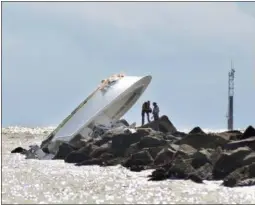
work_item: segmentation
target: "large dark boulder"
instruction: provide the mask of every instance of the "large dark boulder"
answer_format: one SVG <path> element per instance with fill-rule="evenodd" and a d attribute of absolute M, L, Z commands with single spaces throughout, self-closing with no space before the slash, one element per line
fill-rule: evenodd
<path fill-rule="evenodd" d="M 144 130 L 139 129 L 141 130 L 137 130 L 137 132 L 132 134 L 122 134 L 114 135 L 112 138 L 112 148 L 113 152 L 116 157 L 122 157 L 124 156 L 126 151 L 130 146 L 132 144 L 139 142 L 142 138 L 143 137 L 149 134 L 150 132 L 151 131 L 142 129 Z"/>
<path fill-rule="evenodd" d="M 213 167 L 211 163 L 207 163 L 201 166 L 197 169 L 196 168 L 195 175 L 200 177 L 200 179 L 205 180 L 212 180 L 213 178 L 212 173 Z"/>
<path fill-rule="evenodd" d="M 250 184 L 248 180 L 254 178 L 255 178 L 255 162 L 249 165 L 243 166 L 235 170 L 227 176 L 224 178 L 223 185 L 229 187 L 233 187 L 243 185 L 253 185 L 252 183 Z M 252 179 L 251 181 L 253 181 Z"/>
<path fill-rule="evenodd" d="M 102 136 L 95 140 L 94 145 L 101 146 L 104 144 L 105 144 L 112 140 L 112 138 L 114 135 L 114 134 L 106 132 L 106 134 L 105 132 Z"/>
<path fill-rule="evenodd" d="M 224 138 L 228 140 L 236 140 L 240 139 L 241 135 L 242 137 L 242 132 L 238 130 L 231 130 L 222 132 L 215 133 L 215 134 Z"/>
<path fill-rule="evenodd" d="M 170 149 L 171 148 L 173 150 L 178 151 L 180 149 L 180 145 L 174 144 L 170 144 L 168 145 Z M 193 149 L 195 150 L 194 147 Z"/>
<path fill-rule="evenodd" d="M 247 165 L 252 163 L 255 162 L 255 152 L 253 152 L 245 156 L 242 162 L 242 165 Z"/>
<path fill-rule="evenodd" d="M 247 129 L 246 129 L 241 137 L 241 139 L 246 139 L 250 137 L 254 137 L 255 135 L 255 128 L 251 126 L 248 126 Z"/>
<path fill-rule="evenodd" d="M 255 160 L 255 158 L 249 157 L 252 152 L 248 147 L 242 147 L 233 151 L 229 151 L 222 154 L 221 156 L 217 161 L 214 166 L 213 173 L 214 179 L 219 180 L 224 179 L 225 177 L 236 169 L 249 164 L 253 161 L 251 160 Z"/>
<path fill-rule="evenodd" d="M 95 150 L 99 147 L 93 144 L 87 144 L 87 145 L 83 147 L 76 151 L 78 153 L 84 153 L 88 155 L 89 155 Z"/>
<path fill-rule="evenodd" d="M 219 135 L 223 135 L 227 136 L 230 140 L 237 140 L 241 139 L 241 137 L 243 133 L 241 131 L 237 130 L 230 130 L 228 131 L 223 132 L 217 134 Z"/>
<path fill-rule="evenodd" d="M 196 150 L 195 148 L 191 146 L 186 144 L 181 144 L 183 145 L 180 145 L 175 155 L 177 158 L 177 156 L 180 157 L 184 159 L 191 159 L 193 155 L 193 154 L 197 152 L 197 148 Z M 173 146 L 172 144 L 171 146 Z"/>
<path fill-rule="evenodd" d="M 141 146 L 139 142 L 137 143 L 135 143 L 131 145 L 130 146 L 126 151 L 125 153 L 125 157 L 127 157 L 131 156 L 131 155 L 143 150 L 149 152 L 153 159 L 155 159 L 155 158 L 160 151 L 164 148 L 168 146 L 167 145 L 152 147 L 145 147 Z"/>
<path fill-rule="evenodd" d="M 123 163 L 122 165 L 125 167 L 130 167 L 134 165 L 136 166 L 139 165 L 143 165 L 141 166 L 152 164 L 153 160 L 153 159 L 149 153 L 148 151 L 143 151 L 145 150 L 141 151 L 137 153 L 132 155 L 124 162 Z"/>
<path fill-rule="evenodd" d="M 99 158 L 102 154 L 106 153 L 111 154 L 111 148 L 107 146 L 103 146 L 101 147 L 95 148 L 90 154 L 91 157 L 94 158 Z"/>
<path fill-rule="evenodd" d="M 174 159 L 170 168 L 168 171 L 168 172 L 167 176 L 171 178 L 186 179 L 187 179 L 189 175 L 195 173 L 195 169 L 192 167 L 191 162 L 189 159 L 184 159 L 178 156 Z"/>
<path fill-rule="evenodd" d="M 131 155 L 136 153 L 140 151 L 141 149 L 139 146 L 139 142 L 135 143 L 134 143 L 129 146 L 126 150 L 124 156 L 127 157 L 131 156 Z"/>
<path fill-rule="evenodd" d="M 206 164 L 206 163 L 210 163 L 211 164 L 210 158 L 211 154 L 211 153 L 206 150 L 206 149 L 202 149 L 198 151 L 191 156 L 193 158 L 192 161 L 192 166 L 196 169 L 197 169 L 202 166 Z"/>
<path fill-rule="evenodd" d="M 188 133 L 191 134 L 207 134 L 199 127 L 195 127 Z"/>
<path fill-rule="evenodd" d="M 18 147 L 14 149 L 10 152 L 12 153 L 16 153 L 25 154 L 27 153 L 27 150 L 21 147 Z"/>
<path fill-rule="evenodd" d="M 144 150 L 145 150 L 149 152 L 153 159 L 155 159 L 160 151 L 165 148 L 168 148 L 165 146 L 159 146 L 155 147 L 151 147 L 141 149 Z"/>
<path fill-rule="evenodd" d="M 172 133 L 177 131 L 177 130 L 173 124 L 172 123 L 167 116 L 163 115 L 165 116 L 160 117 L 159 120 L 153 121 L 149 123 L 142 126 L 140 127 L 147 128 L 153 128 L 151 129 L 155 130 L 165 133 Z"/>
<path fill-rule="evenodd" d="M 139 142 L 139 147 L 142 148 L 155 147 L 159 146 L 163 146 L 167 144 L 167 141 L 165 140 L 160 136 L 155 136 L 147 135 L 149 136 L 144 136 Z"/>
<path fill-rule="evenodd" d="M 85 139 L 81 134 L 77 134 L 75 137 L 68 142 L 71 146 L 78 150 L 79 149 L 87 145 L 88 142 L 86 142 L 90 139 Z"/>
<path fill-rule="evenodd" d="M 91 159 L 90 154 L 94 150 L 99 147 L 92 144 L 89 144 L 84 147 L 83 147 L 76 151 L 71 152 L 65 159 L 65 162 L 70 163 L 77 163 L 81 162 L 85 160 Z"/>
<path fill-rule="evenodd" d="M 104 160 L 102 161 L 107 161 L 113 159 L 114 158 L 113 154 L 106 152 L 105 152 L 100 155 L 100 159 Z"/>
<path fill-rule="evenodd" d="M 220 147 L 218 147 L 214 150 L 212 152 L 210 156 L 210 161 L 213 166 L 214 166 L 219 159 L 223 153 L 223 151 L 222 147 L 218 146 Z"/>
<path fill-rule="evenodd" d="M 194 169 L 194 168 L 191 163 L 192 163 L 192 160 L 183 158 L 183 156 L 174 156 L 173 154 L 174 158 L 171 161 L 164 165 L 158 168 L 154 171 L 152 173 L 149 177 L 150 177 L 150 180 L 161 180 L 169 178 L 174 179 L 189 179 L 197 183 L 201 183 L 206 179 L 212 179 L 212 165 L 209 163 L 207 163 L 197 169 Z"/>
<path fill-rule="evenodd" d="M 78 134 L 74 136 L 73 139 L 71 139 L 68 143 L 69 145 L 75 149 L 77 149 L 77 150 L 81 148 L 82 147 L 86 146 L 88 138 L 87 140 L 80 134 Z M 49 144 L 50 144 L 55 135 L 55 131 L 54 131 L 44 140 L 43 140 L 40 146 L 40 148 L 48 153 L 48 149 L 47 149 Z"/>
<path fill-rule="evenodd" d="M 150 179 L 148 180 L 153 181 L 158 181 L 163 180 L 168 178 L 168 170 L 164 169 L 166 168 L 161 167 L 157 168 L 157 169 L 153 171 L 151 175 L 149 175 Z"/>
<path fill-rule="evenodd" d="M 223 146 L 228 143 L 229 139 L 227 139 L 225 138 L 227 137 L 214 134 L 188 134 L 188 135 L 180 140 L 177 144 L 186 144 L 191 146 L 197 149 L 206 148 L 204 149 L 210 148 L 214 149 L 219 146 Z"/>
<path fill-rule="evenodd" d="M 255 177 L 253 178 L 252 178 L 241 180 L 237 182 L 236 187 L 252 186 L 255 186 Z"/>
<path fill-rule="evenodd" d="M 151 154 L 153 158 L 155 158 L 157 154 L 162 148 L 167 146 L 168 144 L 167 140 L 164 140 L 164 136 L 162 136 L 162 133 L 153 132 L 148 135 L 142 137 L 139 142 L 137 142 L 129 146 L 126 151 L 125 154 L 126 157 L 130 156 L 130 155 L 135 153 L 144 149 L 148 150 Z"/>
<path fill-rule="evenodd" d="M 67 156 L 68 155 L 73 151 L 74 151 L 74 149 L 71 145 L 66 143 L 62 143 L 59 147 L 57 152 L 53 158 L 54 160 L 61 159 L 65 159 Z"/>
<path fill-rule="evenodd" d="M 74 151 L 72 152 L 65 158 L 65 162 L 68 163 L 77 163 L 82 162 L 82 161 L 91 159 L 91 157 L 87 154 L 85 153 L 81 153 L 79 152 Z"/>
<path fill-rule="evenodd" d="M 134 154 L 130 157 L 131 159 L 131 161 L 137 161 L 141 160 L 143 163 L 139 165 L 147 165 L 152 163 L 153 161 L 153 159 L 148 151 L 144 150 L 143 150 L 139 152 L 135 154 Z"/>
<path fill-rule="evenodd" d="M 173 157 L 175 153 L 175 151 L 169 148 L 163 148 L 157 155 L 154 161 L 154 164 L 157 165 L 164 164 L 168 163 L 173 160 Z"/>
<path fill-rule="evenodd" d="M 255 151 L 255 135 L 254 137 L 250 137 L 246 139 L 235 141 L 230 142 L 226 144 L 224 148 L 227 149 L 232 150 L 237 149 L 237 148 L 246 146 L 251 148 L 251 149 Z"/>
<path fill-rule="evenodd" d="M 188 175 L 187 179 L 189 179 L 193 181 L 194 182 L 199 183 L 203 183 L 203 178 L 202 178 L 198 175 L 196 173 L 192 173 Z"/>
<path fill-rule="evenodd" d="M 142 171 L 146 169 L 145 166 L 141 165 L 131 165 L 130 170 L 131 171 L 138 172 Z"/>

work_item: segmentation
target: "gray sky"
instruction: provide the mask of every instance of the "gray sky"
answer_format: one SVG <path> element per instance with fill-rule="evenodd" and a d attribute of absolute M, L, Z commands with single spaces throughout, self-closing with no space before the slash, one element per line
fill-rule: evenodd
<path fill-rule="evenodd" d="M 230 66 L 230 60 L 233 59 L 236 70 L 235 107 L 235 127 L 240 128 L 246 127 L 250 124 L 255 125 L 255 69 L 254 65 L 255 49 L 255 3 L 215 2 L 160 2 L 141 3 L 135 2 L 112 2 L 108 3 L 90 2 L 59 3 L 25 2 L 4 2 L 2 10 L 2 97 L 3 126 L 17 125 L 26 126 L 43 126 L 56 125 L 78 105 L 99 84 L 101 80 L 115 73 L 124 72 L 128 75 L 152 75 L 153 79 L 147 90 L 137 103 L 124 117 L 130 121 L 136 121 L 140 124 L 140 108 L 143 101 L 149 100 L 158 102 L 162 114 L 168 115 L 171 121 L 180 129 L 193 127 L 198 125 L 204 128 L 218 129 L 226 127 L 227 101 L 227 79 Z"/>

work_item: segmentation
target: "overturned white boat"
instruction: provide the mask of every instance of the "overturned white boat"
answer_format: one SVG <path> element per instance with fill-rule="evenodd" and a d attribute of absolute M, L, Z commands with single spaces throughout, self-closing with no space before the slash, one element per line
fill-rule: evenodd
<path fill-rule="evenodd" d="M 78 134 L 84 137 L 90 136 L 93 131 L 94 127 L 100 124 L 107 126 L 111 126 L 117 122 L 135 103 L 143 93 L 151 81 L 152 77 L 150 76 L 139 77 L 135 76 L 127 76 L 120 74 L 114 75 L 107 79 L 103 80 L 96 90 L 85 99 L 68 117 L 63 120 L 60 124 L 48 137 L 42 144 L 41 147 L 43 148 L 47 147 L 50 153 L 55 153 L 59 144 L 63 142 L 68 142 L 78 135 Z"/>

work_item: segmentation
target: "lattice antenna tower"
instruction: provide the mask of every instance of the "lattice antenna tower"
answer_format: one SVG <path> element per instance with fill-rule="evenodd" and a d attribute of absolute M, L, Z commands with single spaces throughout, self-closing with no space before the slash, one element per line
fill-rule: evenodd
<path fill-rule="evenodd" d="M 232 60 L 231 61 L 231 69 L 228 74 L 228 116 L 227 114 L 228 122 L 228 130 L 233 130 L 234 116 L 233 118 L 234 110 L 233 104 L 234 100 L 234 85 L 235 71 Z"/>

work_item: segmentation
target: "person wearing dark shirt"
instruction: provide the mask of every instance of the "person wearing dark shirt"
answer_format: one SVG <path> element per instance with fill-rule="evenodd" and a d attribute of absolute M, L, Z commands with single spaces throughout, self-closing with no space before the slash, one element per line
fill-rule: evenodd
<path fill-rule="evenodd" d="M 142 125 L 144 125 L 144 118 L 146 113 L 147 117 L 148 123 L 150 122 L 150 117 L 149 116 L 152 111 L 151 107 L 150 106 L 150 101 L 146 101 L 148 102 L 144 102 L 142 108 Z"/>

